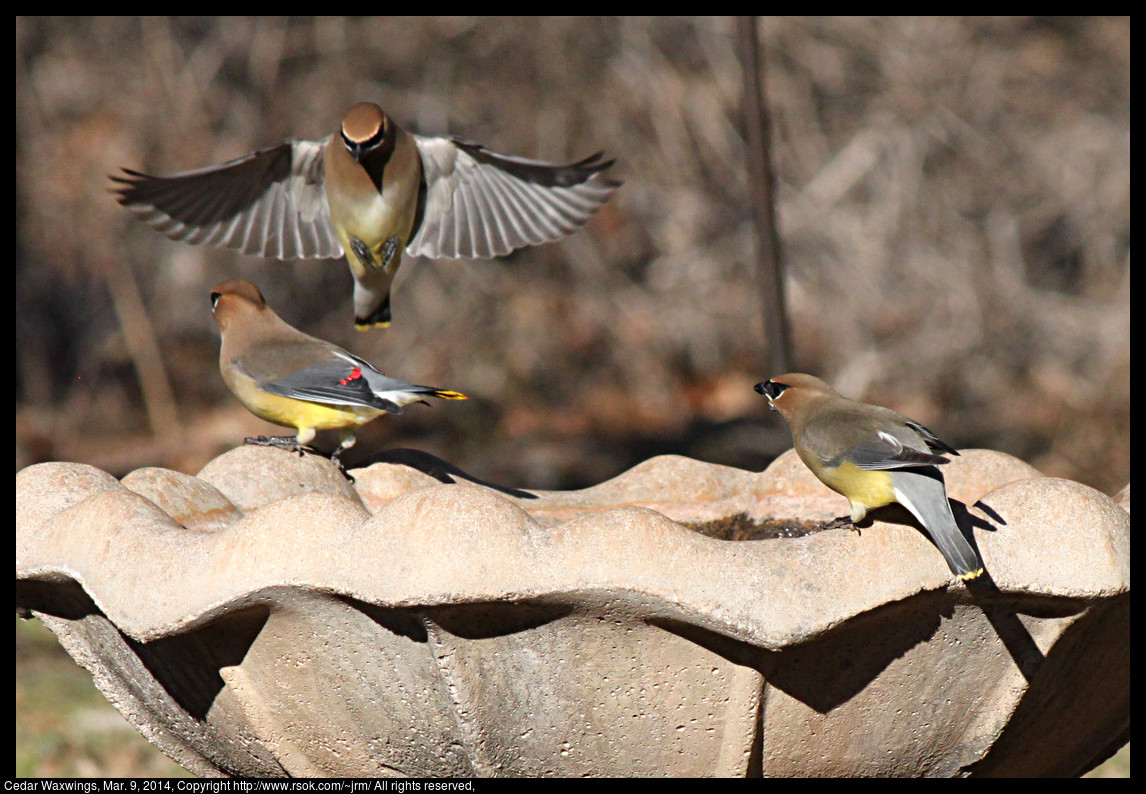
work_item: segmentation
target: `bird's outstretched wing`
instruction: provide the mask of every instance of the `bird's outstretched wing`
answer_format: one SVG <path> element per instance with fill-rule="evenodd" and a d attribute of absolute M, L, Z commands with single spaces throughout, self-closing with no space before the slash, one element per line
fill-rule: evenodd
<path fill-rule="evenodd" d="M 602 176 L 615 160 L 602 160 L 602 151 L 572 164 L 562 165 L 498 154 L 458 138 L 414 136 L 423 164 L 424 192 L 418 225 L 406 249 L 411 256 L 485 258 L 505 255 L 516 248 L 559 240 L 585 223 L 610 197 L 621 183 Z"/>
<path fill-rule="evenodd" d="M 324 185 L 323 142 L 293 140 L 217 165 L 165 177 L 151 176 L 124 168 L 124 175 L 111 177 L 117 184 L 118 201 L 151 227 L 173 240 L 236 249 L 244 253 L 279 259 L 300 258 L 337 258 L 343 254 L 327 205 Z"/>

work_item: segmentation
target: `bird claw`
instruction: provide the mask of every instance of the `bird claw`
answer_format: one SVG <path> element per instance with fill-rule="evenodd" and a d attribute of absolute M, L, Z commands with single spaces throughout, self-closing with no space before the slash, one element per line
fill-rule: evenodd
<path fill-rule="evenodd" d="M 381 267 L 366 244 L 361 239 L 352 236 L 349 241 L 355 255 L 363 267 L 368 270 L 376 270 Z"/>
<path fill-rule="evenodd" d="M 260 446 L 272 446 L 290 451 L 297 452 L 301 458 L 307 453 L 326 456 L 314 448 L 306 445 L 300 444 L 295 437 L 285 436 L 267 437 L 259 434 L 259 436 L 245 438 L 243 443 Z M 330 455 L 330 459 L 351 484 L 357 481 L 349 473 L 339 457 L 344 450 L 340 448 Z"/>
<path fill-rule="evenodd" d="M 341 453 L 347 448 L 340 447 L 331 454 L 330 459 L 336 466 L 338 469 L 346 478 L 352 484 L 356 482 L 355 478 L 350 474 L 340 459 Z"/>
<path fill-rule="evenodd" d="M 367 244 L 359 238 L 351 236 L 349 242 L 354 254 L 363 267 L 369 271 L 383 269 L 389 272 L 393 261 L 401 248 L 401 238 L 395 235 L 387 239 L 380 248 L 381 262 L 375 257 Z"/>
<path fill-rule="evenodd" d="M 847 529 L 861 535 L 863 535 L 859 528 L 851 519 L 850 516 L 841 516 L 823 525 L 823 530 L 842 529 Z"/>
<path fill-rule="evenodd" d="M 281 436 L 267 437 L 263 435 L 255 437 L 248 437 L 243 440 L 245 444 L 261 446 L 272 446 L 289 451 L 297 452 L 301 458 L 308 451 L 313 452 L 313 449 L 302 444 L 293 436 Z"/>
<path fill-rule="evenodd" d="M 401 242 L 399 236 L 392 236 L 383 243 L 381 250 L 382 260 L 382 267 L 389 271 L 391 262 L 399 250 Z"/>

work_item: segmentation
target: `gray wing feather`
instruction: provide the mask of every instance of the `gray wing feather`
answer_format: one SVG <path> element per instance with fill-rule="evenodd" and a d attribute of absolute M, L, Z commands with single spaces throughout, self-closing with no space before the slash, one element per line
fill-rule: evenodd
<path fill-rule="evenodd" d="M 859 468 L 871 470 L 884 470 L 926 465 L 940 465 L 948 462 L 947 458 L 941 456 L 911 448 L 892 436 L 885 434 L 880 434 L 873 439 L 854 446 L 848 456 Z"/>
<path fill-rule="evenodd" d="M 950 454 L 958 456 L 960 454 L 955 449 L 944 442 L 933 432 L 924 426 L 912 420 L 906 420 L 905 424 L 910 428 L 917 432 L 927 445 L 933 452 Z"/>
<path fill-rule="evenodd" d="M 118 201 L 153 228 L 173 240 L 235 249 L 245 253 L 280 259 L 297 258 L 336 258 L 343 254 L 326 202 L 323 159 L 324 141 L 315 142 L 295 140 L 265 149 L 223 164 L 165 177 L 156 177 L 125 169 L 126 176 L 111 177 L 118 183 Z"/>
<path fill-rule="evenodd" d="M 861 409 L 850 406 L 823 412 L 803 428 L 804 444 L 810 449 L 816 450 L 827 465 L 838 465 L 845 459 L 865 470 L 888 470 L 931 465 L 941 465 L 949 462 L 947 458 L 929 451 L 935 448 L 925 436 L 918 432 L 910 421 L 887 409 L 876 409 L 873 413 L 871 405 Z M 855 428 L 854 432 L 841 432 L 841 428 Z"/>
<path fill-rule="evenodd" d="M 600 161 L 600 153 L 574 164 L 560 165 L 496 154 L 479 146 L 455 139 L 414 135 L 422 159 L 426 193 L 422 222 L 406 249 L 412 256 L 486 258 L 505 255 L 516 248 L 559 240 L 581 226 L 610 198 L 621 183 L 604 178 L 601 174 L 613 161 Z"/>
<path fill-rule="evenodd" d="M 328 356 L 316 363 L 300 364 L 316 355 L 312 345 L 285 345 L 276 349 L 272 358 L 290 367 L 292 363 L 291 358 L 298 356 L 300 368 L 285 376 L 274 377 L 265 373 L 251 372 L 249 366 L 243 370 L 256 380 L 260 388 L 270 393 L 290 398 L 335 405 L 348 405 L 370 407 L 392 413 L 401 413 L 404 405 L 421 400 L 425 396 L 444 396 L 438 388 L 413 384 L 384 375 L 363 359 L 327 343 L 316 342 L 325 348 Z M 356 367 L 361 376 L 350 377 Z"/>
<path fill-rule="evenodd" d="M 269 393 L 291 398 L 334 405 L 344 405 L 370 407 L 398 414 L 402 410 L 397 404 L 374 393 L 362 361 L 348 356 L 339 356 L 307 366 L 284 377 L 259 382 L 259 387 Z M 363 373 L 361 377 L 349 378 L 355 367 L 359 367 Z"/>

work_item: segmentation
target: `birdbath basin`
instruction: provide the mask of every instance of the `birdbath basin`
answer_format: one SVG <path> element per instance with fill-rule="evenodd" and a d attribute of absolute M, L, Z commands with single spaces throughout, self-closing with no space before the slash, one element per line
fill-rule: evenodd
<path fill-rule="evenodd" d="M 41 619 L 129 722 L 175 761 L 199 775 L 281 776 L 708 775 L 1074 775 L 1091 768 L 1129 739 L 1129 488 L 1116 500 L 1078 483 L 1045 477 L 1016 458 L 969 449 L 944 469 L 957 517 L 971 525 L 989 575 L 965 585 L 953 579 L 940 555 L 906 513 L 882 512 L 861 530 L 807 531 L 847 511 L 847 501 L 820 485 L 791 452 L 759 474 L 670 456 L 654 458 L 603 484 L 576 492 L 529 492 L 477 483 L 442 461 L 408 451 L 344 477 L 326 460 L 270 448 L 240 447 L 213 460 L 197 476 L 144 468 L 120 480 L 87 465 L 46 462 L 16 475 L 17 611 Z M 778 518 L 781 538 L 752 539 Z"/>

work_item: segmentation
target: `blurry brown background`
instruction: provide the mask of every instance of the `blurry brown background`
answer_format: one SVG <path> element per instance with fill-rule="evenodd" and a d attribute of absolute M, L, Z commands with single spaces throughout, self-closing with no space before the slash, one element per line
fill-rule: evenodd
<path fill-rule="evenodd" d="M 283 432 L 252 417 L 226 390 L 217 371 L 218 340 L 207 296 L 213 284 L 236 275 L 256 281 L 285 321 L 353 350 L 397 378 L 465 391 L 471 401 L 418 406 L 365 427 L 346 461 L 353 464 L 396 446 L 426 450 L 485 480 L 526 488 L 575 488 L 600 482 L 655 454 L 671 453 L 758 470 L 791 444 L 786 429 L 751 389 L 767 373 L 741 126 L 741 74 L 731 19 L 16 19 L 16 469 L 44 460 L 83 460 L 119 475 L 154 464 L 192 473 L 249 434 Z M 1113 495 L 1129 481 L 1130 19 L 766 19 L 760 24 L 773 122 L 780 222 L 797 369 L 820 375 L 848 396 L 888 405 L 926 424 L 955 447 L 994 447 Z M 137 221 L 108 194 L 108 176 L 123 166 L 160 174 L 218 163 L 289 137 L 319 138 L 335 131 L 346 107 L 374 100 L 408 130 L 459 135 L 508 154 L 569 161 L 604 147 L 625 186 L 587 227 L 561 243 L 526 249 L 498 261 L 405 260 L 395 285 L 393 328 L 361 334 L 352 328 L 351 277 L 342 262 L 277 262 L 172 242 Z"/>

